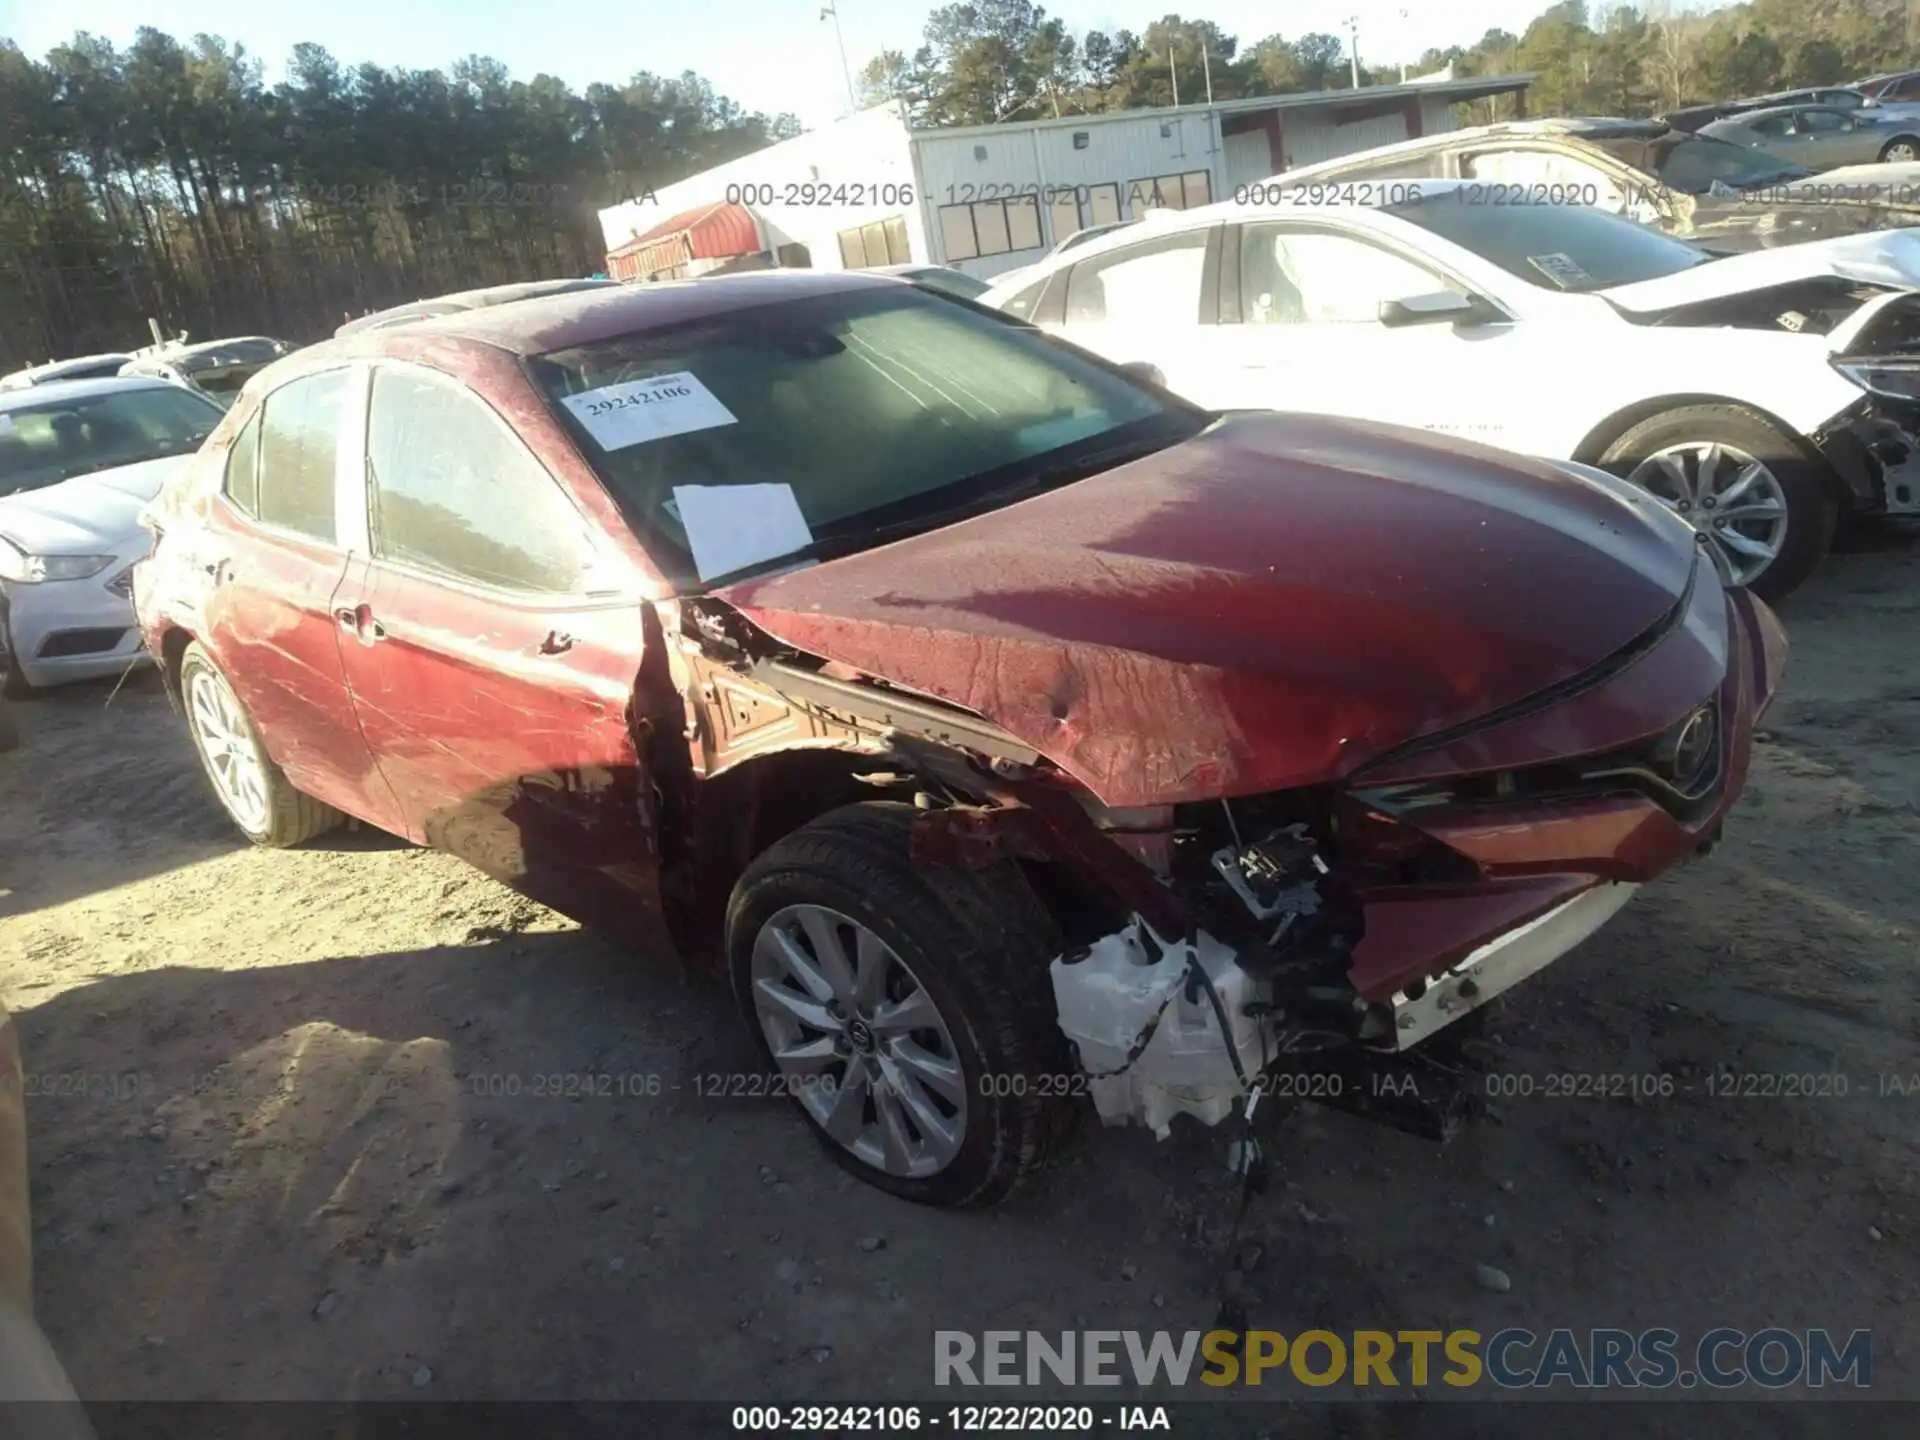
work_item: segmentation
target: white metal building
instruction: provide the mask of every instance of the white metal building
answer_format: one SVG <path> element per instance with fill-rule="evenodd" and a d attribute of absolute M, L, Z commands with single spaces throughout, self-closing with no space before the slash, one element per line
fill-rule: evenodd
<path fill-rule="evenodd" d="M 638 280 L 784 264 L 836 270 L 915 262 L 947 264 L 984 278 L 1027 264 L 1078 228 L 1135 217 L 1155 204 L 1183 208 L 1230 197 L 1236 189 L 1300 165 L 1453 128 L 1455 104 L 1510 93 L 1523 114 L 1529 75 L 1462 79 L 1432 77 L 1407 83 L 971 127 L 911 130 L 897 104 L 877 106 L 600 213 L 613 276 Z"/>

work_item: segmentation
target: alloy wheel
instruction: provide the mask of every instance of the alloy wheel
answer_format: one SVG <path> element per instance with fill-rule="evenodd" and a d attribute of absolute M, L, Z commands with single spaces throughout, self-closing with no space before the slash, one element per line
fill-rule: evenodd
<path fill-rule="evenodd" d="M 1637 465 L 1627 478 L 1676 512 L 1721 552 L 1738 584 L 1749 584 L 1778 558 L 1787 535 L 1788 509 L 1784 489 L 1768 465 L 1736 447 L 1718 442 L 1688 442 L 1661 449 Z"/>
<path fill-rule="evenodd" d="M 1885 161 L 1893 163 L 1908 163 L 1920 158 L 1920 153 L 1913 144 L 1906 142 L 1897 142 L 1887 147 L 1883 157 Z"/>
<path fill-rule="evenodd" d="M 268 785 L 260 755 L 236 696 L 223 678 L 209 669 L 194 669 L 188 686 L 188 705 L 193 735 L 221 799 L 240 828 L 252 833 L 266 830 L 269 819 Z"/>
<path fill-rule="evenodd" d="M 968 1082 L 952 1032 L 930 994 L 895 951 L 871 929 L 843 914 L 820 905 L 788 905 L 768 918 L 756 935 L 751 956 L 752 1001 L 762 1033 L 788 1088 L 827 1135 L 865 1164 L 893 1176 L 919 1178 L 938 1174 L 957 1158 L 966 1132 Z"/>

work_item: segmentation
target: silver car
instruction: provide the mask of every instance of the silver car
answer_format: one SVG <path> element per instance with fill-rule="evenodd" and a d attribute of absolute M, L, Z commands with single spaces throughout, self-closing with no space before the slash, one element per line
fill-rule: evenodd
<path fill-rule="evenodd" d="M 1791 105 L 1749 111 L 1719 119 L 1700 127 L 1698 134 L 1756 149 L 1782 161 L 1814 172 L 1863 163 L 1920 161 L 1920 117 L 1904 114 L 1885 114 L 1873 106 L 1847 112 L 1827 106 Z"/>

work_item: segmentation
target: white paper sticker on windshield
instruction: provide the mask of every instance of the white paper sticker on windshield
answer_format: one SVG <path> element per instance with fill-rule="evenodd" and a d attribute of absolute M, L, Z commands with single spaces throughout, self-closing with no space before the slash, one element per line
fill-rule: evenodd
<path fill-rule="evenodd" d="M 563 403 L 582 423 L 596 442 L 605 450 L 615 450 L 692 431 L 738 423 L 736 418 L 691 372 L 678 372 L 614 385 L 563 397 Z"/>
<path fill-rule="evenodd" d="M 1562 289 L 1571 289 L 1591 283 L 1591 276 L 1570 256 L 1561 251 L 1542 255 L 1529 256 L 1527 261 Z"/>
<path fill-rule="evenodd" d="M 675 487 L 672 496 L 701 580 L 707 580 L 790 554 L 810 544 L 813 537 L 789 483 Z"/>

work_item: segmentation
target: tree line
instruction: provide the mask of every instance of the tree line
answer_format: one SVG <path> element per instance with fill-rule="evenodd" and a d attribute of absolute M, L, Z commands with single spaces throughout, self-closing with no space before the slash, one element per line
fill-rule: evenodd
<path fill-rule="evenodd" d="M 346 65 L 315 44 L 295 46 L 281 81 L 267 86 L 259 59 L 217 36 L 175 37 L 144 27 L 124 49 L 84 32 L 36 60 L 0 39 L 0 368 L 143 342 L 147 317 L 202 338 L 260 331 L 303 342 L 327 334 L 345 315 L 446 291 L 525 278 L 592 273 L 604 260 L 596 211 L 799 132 L 794 117 L 747 110 L 692 72 L 573 89 L 549 74 L 519 81 L 497 60 L 473 56 L 441 71 Z M 1920 46 L 1920 0 L 1755 0 L 1702 12 L 1666 0 L 1598 8 L 1573 0 L 1550 7 L 1518 35 L 1502 30 L 1418 56 L 1351 56 L 1341 37 L 1316 33 L 1243 42 L 1211 21 L 1168 14 L 1139 31 L 1073 33 L 1032 0 L 975 0 L 933 10 L 916 51 L 875 55 L 857 77 L 863 103 L 896 99 L 920 125 L 976 124 L 1162 105 L 1384 83 L 1451 64 L 1460 76 L 1536 72 L 1531 112 L 1641 115 L 1790 85 L 1832 83 L 1909 65 Z M 1460 118 L 1468 123 L 1502 117 L 1490 100 Z"/>

